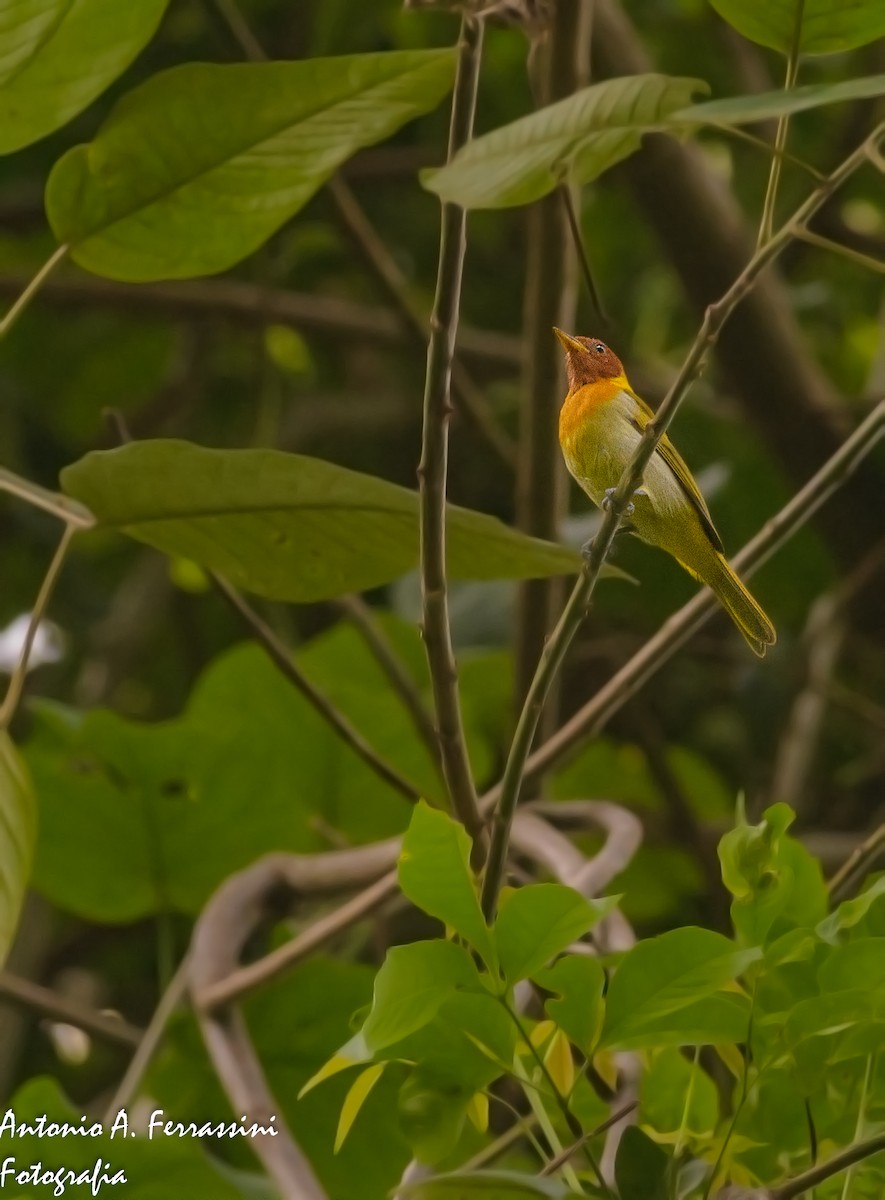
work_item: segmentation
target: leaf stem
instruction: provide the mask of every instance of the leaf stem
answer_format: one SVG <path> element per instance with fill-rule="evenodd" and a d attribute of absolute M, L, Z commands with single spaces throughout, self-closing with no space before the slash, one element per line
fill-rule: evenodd
<path fill-rule="evenodd" d="M 14 302 L 0 323 L 0 342 L 4 339 L 47 279 L 68 253 L 69 247 L 66 243 L 57 248 L 26 286 L 20 295 Z"/>
<path fill-rule="evenodd" d="M 771 238 L 773 226 L 777 194 L 783 161 L 782 156 L 786 143 L 789 125 L 789 116 L 785 114 L 778 119 L 774 148 L 774 155 L 772 159 L 757 241 L 757 250 Z M 788 92 L 795 86 L 799 65 L 802 25 L 804 13 L 805 0 L 795 0 L 796 8 L 792 40 L 788 57 L 784 91 Z"/>
<path fill-rule="evenodd" d="M 66 523 L 40 588 L 31 614 L 20 657 L 11 676 L 5 697 L 0 708 L 0 729 L 7 729 L 16 711 L 23 689 L 33 644 L 40 624 L 43 619 L 73 538 L 78 529 L 74 523 Z"/>
<path fill-rule="evenodd" d="M 462 718 L 448 608 L 445 516 L 452 361 L 459 317 L 461 284 L 466 245 L 466 213 L 459 205 L 442 203 L 438 273 L 427 359 L 421 457 L 418 469 L 420 500 L 420 529 L 423 630 L 431 676 L 443 770 L 454 811 L 473 839 L 475 858 L 482 858 L 485 841 L 467 750 Z M 470 140 L 473 126 L 483 39 L 483 22 L 466 15 L 462 20 L 449 136 L 448 161 Z"/>
<path fill-rule="evenodd" d="M 801 239 L 809 244 L 839 255 L 856 264 L 879 273 L 885 273 L 885 261 L 872 257 L 832 239 L 820 235 L 808 229 L 803 229 L 799 235 Z"/>
<path fill-rule="evenodd" d="M 586 551 L 585 563 L 558 624 L 544 650 L 518 722 L 501 783 L 501 789 L 493 819 L 491 841 L 482 894 L 483 910 L 487 920 L 493 919 L 503 878 L 512 821 L 526 775 L 527 761 L 547 692 L 583 619 L 598 578 L 628 504 L 642 480 L 643 473 L 690 386 L 702 369 L 728 318 L 748 292 L 761 272 L 791 243 L 833 192 L 867 160 L 870 146 L 876 146 L 885 128 L 884 122 L 802 203 L 790 220 L 757 251 L 719 301 L 709 305 L 690 351 L 654 419 L 649 423 L 604 512 L 598 532 Z"/>

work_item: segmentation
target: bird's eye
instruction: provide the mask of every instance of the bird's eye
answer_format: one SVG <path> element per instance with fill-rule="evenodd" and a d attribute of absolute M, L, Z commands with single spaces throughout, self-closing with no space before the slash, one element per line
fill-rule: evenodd
<path fill-rule="evenodd" d="M 599 342 L 595 344 L 594 350 L 599 354 L 604 354 L 606 349 L 604 345 Z"/>

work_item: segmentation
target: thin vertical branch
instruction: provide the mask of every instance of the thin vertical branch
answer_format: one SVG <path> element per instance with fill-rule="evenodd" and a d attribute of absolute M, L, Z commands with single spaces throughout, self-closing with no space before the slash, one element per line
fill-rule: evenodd
<path fill-rule="evenodd" d="M 40 624 L 43 619 L 73 538 L 78 528 L 75 524 L 66 522 L 58 545 L 52 558 L 41 586 L 31 614 L 20 657 L 10 678 L 8 688 L 0 709 L 0 729 L 7 729 L 17 709 L 24 686 L 32 647 Z"/>
<path fill-rule="evenodd" d="M 445 523 L 451 371 L 458 322 L 463 265 L 466 248 L 466 214 L 459 205 L 442 203 L 438 274 L 428 350 L 421 457 L 419 466 L 421 566 L 424 635 L 429 662 L 440 743 L 442 765 L 453 808 L 479 848 L 482 840 L 482 827 L 464 734 L 448 609 Z M 462 21 L 448 147 L 449 161 L 472 136 L 483 36 L 483 23 L 466 15 Z"/>
<path fill-rule="evenodd" d="M 782 115 L 778 120 L 773 154 L 757 242 L 757 249 L 765 244 L 771 237 L 773 227 L 777 195 L 789 125 L 789 115 Z M 805 0 L 795 0 L 796 8 L 792 41 L 788 57 L 784 91 L 790 91 L 795 86 L 799 64 L 802 26 L 804 13 Z"/>
<path fill-rule="evenodd" d="M 574 326 L 578 295 L 576 263 L 570 220 L 571 193 L 566 183 L 559 190 L 533 203 L 527 215 L 527 261 L 523 313 L 526 346 L 516 485 L 516 523 L 519 528 L 537 537 L 555 541 L 566 508 L 567 484 L 557 435 L 558 415 L 565 390 L 561 350 L 551 331 L 553 325 L 569 329 Z M 529 57 L 531 84 L 537 106 L 546 105 L 572 94 L 586 78 L 589 16 L 589 0 L 555 0 L 545 41 L 537 38 Z M 527 693 L 542 649 L 564 599 L 562 578 L 527 580 L 519 587 L 515 639 L 515 703 L 518 711 Z M 548 732 L 555 726 L 555 697 L 547 706 Z"/>
<path fill-rule="evenodd" d="M 66 243 L 56 249 L 56 250 L 30 281 L 0 323 L 0 342 L 6 336 L 56 267 L 68 253 L 69 247 Z"/>

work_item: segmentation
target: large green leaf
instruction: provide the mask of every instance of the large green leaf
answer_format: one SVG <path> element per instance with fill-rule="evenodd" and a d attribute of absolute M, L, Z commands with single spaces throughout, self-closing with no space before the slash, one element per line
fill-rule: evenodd
<path fill-rule="evenodd" d="M 61 242 L 70 244 L 75 260 L 96 273 L 123 280 L 140 281 L 203 275 L 223 271 L 256 249 L 315 193 L 336 168 L 358 149 L 381 140 L 408 121 L 436 106 L 451 86 L 455 58 L 449 50 L 382 53 L 284 63 L 212 65 L 191 63 L 158 74 L 120 101 L 91 144 L 75 147 L 56 164 L 47 185 L 46 206 L 52 229 Z"/>
<path fill-rule="evenodd" d="M 800 49 L 803 54 L 822 54 L 849 50 L 872 42 L 885 35 L 885 7 L 880 0 L 805 0 L 802 18 Z M 798 0 L 709 0 L 717 12 L 747 38 L 787 54 L 793 42 Z"/>
<path fill-rule="evenodd" d="M 687 105 L 694 93 L 709 91 L 704 81 L 653 74 L 618 77 L 581 90 L 567 98 L 469 142 L 446 167 L 422 173 L 422 183 L 442 198 L 469 208 L 497 208 L 524 204 L 543 196 L 565 178 L 577 183 L 589 182 L 639 148 L 642 133 L 661 127 L 671 113 Z"/>
<path fill-rule="evenodd" d="M 218 571 L 239 587 L 276 599 L 309 602 L 385 584 L 417 566 L 419 549 L 418 495 L 408 489 L 319 460 L 274 451 L 205 449 L 185 442 L 157 440 L 90 454 L 61 473 L 64 490 L 87 505 L 103 526 L 118 529 L 169 554 L 181 556 Z M 448 565 L 452 578 L 520 578 L 568 573 L 579 568 L 576 552 L 520 534 L 490 516 L 450 506 L 448 522 Z"/>
<path fill-rule="evenodd" d="M 36 806 L 29 775 L 15 747 L 5 732 L 0 732 L 0 965 L 5 959 L 15 934 L 22 902 L 29 879 L 36 835 Z"/>
<path fill-rule="evenodd" d="M 196 914 L 222 879 L 270 851 L 312 852 L 328 848 L 331 828 L 355 844 L 399 834 L 409 818 L 410 805 L 346 746 L 255 645 L 241 644 L 217 658 L 199 678 L 183 716 L 161 724 L 137 723 L 100 709 L 86 715 L 43 707 L 26 753 L 42 806 L 34 884 L 58 905 L 87 919 L 108 923 L 134 920 L 168 908 Z M 342 710 L 370 743 L 427 795 L 440 787 L 432 759 L 368 649 L 354 631 L 338 626 L 298 651 L 297 664 Z"/>
<path fill-rule="evenodd" d="M 602 1046 L 645 1045 L 649 1032 L 669 1028 L 669 1016 L 724 989 L 749 965 L 762 956 L 759 949 L 740 950 L 734 942 L 712 931 L 693 927 L 684 927 L 641 942 L 626 954 L 616 971 L 606 997 L 606 1015 L 601 1041 Z M 685 1042 L 701 1041 L 687 1036 Z"/>
<path fill-rule="evenodd" d="M 615 1166 L 615 1176 L 620 1200 L 669 1200 L 666 1182 L 669 1160 L 665 1151 L 637 1126 L 627 1126 L 618 1145 Z"/>
<path fill-rule="evenodd" d="M 130 63 L 152 36 L 170 0 L 39 0 L 0 0 L 0 153 L 10 153 L 37 140 L 63 125 L 96 98 Z"/>
<path fill-rule="evenodd" d="M 785 116 L 830 104 L 873 98 L 885 94 L 885 73 L 833 83 L 807 85 L 787 91 L 779 90 L 704 102 L 671 114 L 670 124 L 710 123 L 724 125 L 739 125 Z"/>

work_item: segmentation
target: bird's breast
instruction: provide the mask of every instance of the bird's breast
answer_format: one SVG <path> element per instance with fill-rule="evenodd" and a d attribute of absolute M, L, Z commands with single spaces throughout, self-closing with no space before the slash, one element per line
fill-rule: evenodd
<path fill-rule="evenodd" d="M 630 419 L 634 414 L 635 402 L 616 379 L 587 385 L 568 395 L 560 413 L 559 436 L 566 464 L 570 472 L 598 504 L 613 475 L 616 483 L 640 436 Z"/>

